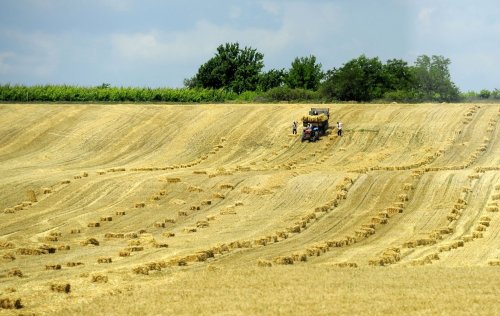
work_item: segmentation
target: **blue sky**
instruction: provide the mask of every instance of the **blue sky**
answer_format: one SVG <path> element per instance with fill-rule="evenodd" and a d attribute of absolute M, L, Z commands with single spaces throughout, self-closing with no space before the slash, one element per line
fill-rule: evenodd
<path fill-rule="evenodd" d="M 393 58 L 404 59 L 412 65 L 419 55 L 441 55 L 451 60 L 450 72 L 453 80 L 462 91 L 500 88 L 500 1 L 493 0 L 221 0 L 0 0 L 0 84 L 66 84 L 92 86 L 107 83 L 117 86 L 182 87 L 184 79 L 195 75 L 199 67 L 215 54 L 218 45 L 230 42 L 254 48 L 264 54 L 265 69 L 288 69 L 295 58 L 314 55 L 325 71 L 334 67 L 340 67 L 346 62 L 363 54 L 369 57 L 379 57 L 383 62 Z"/>

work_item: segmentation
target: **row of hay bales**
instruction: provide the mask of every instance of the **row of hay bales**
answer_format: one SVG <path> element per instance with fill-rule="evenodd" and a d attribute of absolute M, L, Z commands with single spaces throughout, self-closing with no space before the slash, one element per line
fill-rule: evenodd
<path fill-rule="evenodd" d="M 383 251 L 381 255 L 378 257 L 374 259 L 369 260 L 369 265 L 374 266 L 383 266 L 398 263 L 401 259 L 401 253 L 400 248 L 396 247 L 392 247 Z"/>
<path fill-rule="evenodd" d="M 439 260 L 438 253 L 450 251 L 464 246 L 466 243 L 478 238 L 482 238 L 484 233 L 490 225 L 491 218 L 490 216 L 482 215 L 473 230 L 471 234 L 463 235 L 460 240 L 451 241 L 438 247 L 438 252 L 431 254 L 419 259 L 413 260 L 412 265 L 420 265 L 431 264 L 433 260 Z M 429 238 L 426 239 L 430 245 L 436 244 L 438 240 L 442 239 L 442 235 L 453 233 L 453 228 L 449 227 L 448 228 L 434 231 Z M 452 214 L 456 214 L 465 208 L 467 194 L 471 192 L 470 187 L 464 187 L 462 191 L 466 195 L 459 198 L 453 209 Z M 498 190 L 500 192 L 500 185 L 495 185 L 495 191 L 491 197 L 492 200 Z M 404 245 L 410 248 L 415 245 L 413 242 L 411 243 L 407 243 Z M 485 212 L 489 212 L 489 208 L 486 208 Z"/>
<path fill-rule="evenodd" d="M 402 212 L 404 208 L 404 202 L 408 200 L 409 198 L 410 191 L 414 190 L 414 183 L 404 183 L 402 188 L 405 193 L 401 193 L 397 198 L 398 201 L 393 203 L 393 206 L 389 207 L 384 211 L 379 213 L 377 217 L 373 217 L 369 223 L 363 224 L 357 229 L 354 231 L 353 236 L 348 236 L 339 239 L 322 242 L 308 247 L 303 254 L 306 256 L 319 256 L 333 248 L 344 247 L 360 241 L 361 240 L 367 238 L 376 233 L 376 225 L 382 224 L 386 224 L 391 216 Z M 328 212 L 333 206 L 337 206 L 341 199 L 345 199 L 350 186 L 355 182 L 351 177 L 345 177 L 342 183 L 336 186 L 337 192 L 336 198 L 331 204 L 316 209 L 317 212 Z M 290 260 L 279 257 L 274 259 L 274 263 L 284 262 L 284 264 L 290 264 Z M 310 216 L 312 218 L 304 218 L 301 225 L 307 225 L 308 221 L 309 220 L 318 218 Z M 293 232 L 300 232 L 300 225 L 296 225 Z M 284 256 L 292 259 L 297 258 L 297 254 L 290 256 Z M 298 260 L 292 260 L 292 262 Z"/>

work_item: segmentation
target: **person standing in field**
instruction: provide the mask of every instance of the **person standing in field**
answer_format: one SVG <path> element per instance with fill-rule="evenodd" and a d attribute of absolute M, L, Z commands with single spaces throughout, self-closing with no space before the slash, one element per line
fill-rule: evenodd
<path fill-rule="evenodd" d="M 297 134 L 297 128 L 298 124 L 297 121 L 293 121 L 292 128 L 292 132 L 293 134 Z"/>
<path fill-rule="evenodd" d="M 341 121 L 338 121 L 337 124 L 338 131 L 337 134 L 338 136 L 342 136 L 342 131 L 343 125 Z"/>

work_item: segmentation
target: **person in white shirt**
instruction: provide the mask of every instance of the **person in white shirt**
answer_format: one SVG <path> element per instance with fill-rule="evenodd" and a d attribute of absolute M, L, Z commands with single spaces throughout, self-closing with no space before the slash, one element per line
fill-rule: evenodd
<path fill-rule="evenodd" d="M 343 125 L 341 121 L 338 121 L 337 124 L 338 131 L 337 134 L 338 136 L 342 136 L 342 131 Z"/>

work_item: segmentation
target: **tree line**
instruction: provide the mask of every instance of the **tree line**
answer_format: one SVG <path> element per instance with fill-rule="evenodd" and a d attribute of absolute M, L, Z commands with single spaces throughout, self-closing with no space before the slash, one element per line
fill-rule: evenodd
<path fill-rule="evenodd" d="M 384 63 L 377 57 L 370 58 L 363 55 L 349 61 L 340 67 L 324 71 L 314 55 L 295 58 L 289 69 L 272 69 L 268 71 L 262 71 L 264 64 L 263 60 L 264 56 L 255 49 L 247 47 L 241 48 L 238 43 L 227 43 L 218 47 L 215 55 L 200 67 L 195 76 L 184 81 L 185 87 L 196 88 L 221 88 L 238 93 L 246 91 L 260 91 L 265 92 L 275 89 L 285 90 L 280 93 L 285 94 L 286 90 L 299 89 L 316 92 L 318 98 L 335 101 L 354 101 L 367 102 L 375 100 L 412 101 L 430 101 L 449 102 L 460 101 L 460 92 L 456 85 L 451 81 L 449 70 L 450 60 L 442 56 L 419 56 L 413 65 L 409 65 L 406 61 L 399 59 L 391 59 Z M 272 90 L 270 95 L 277 95 Z"/>
<path fill-rule="evenodd" d="M 192 77 L 184 80 L 184 88 L 151 88 L 113 87 L 105 83 L 96 87 L 84 87 L 64 85 L 45 85 L 29 86 L 5 84 L 0 86 L 0 102 L 179 102 L 183 103 L 236 102 L 278 102 L 282 101 L 305 102 L 343 102 L 347 101 L 368 102 L 446 102 L 473 101 L 491 99 L 500 100 L 500 90 L 461 93 L 458 88 L 452 81 L 449 71 L 450 59 L 440 56 L 420 55 L 412 65 L 401 59 L 390 59 L 383 63 L 378 57 L 370 58 L 363 55 L 348 61 L 341 66 L 324 71 L 314 55 L 295 58 L 288 69 L 272 69 L 264 71 L 264 55 L 252 47 L 240 47 L 239 43 L 227 43 L 217 47 L 215 55 L 199 67 L 197 73 Z"/>

